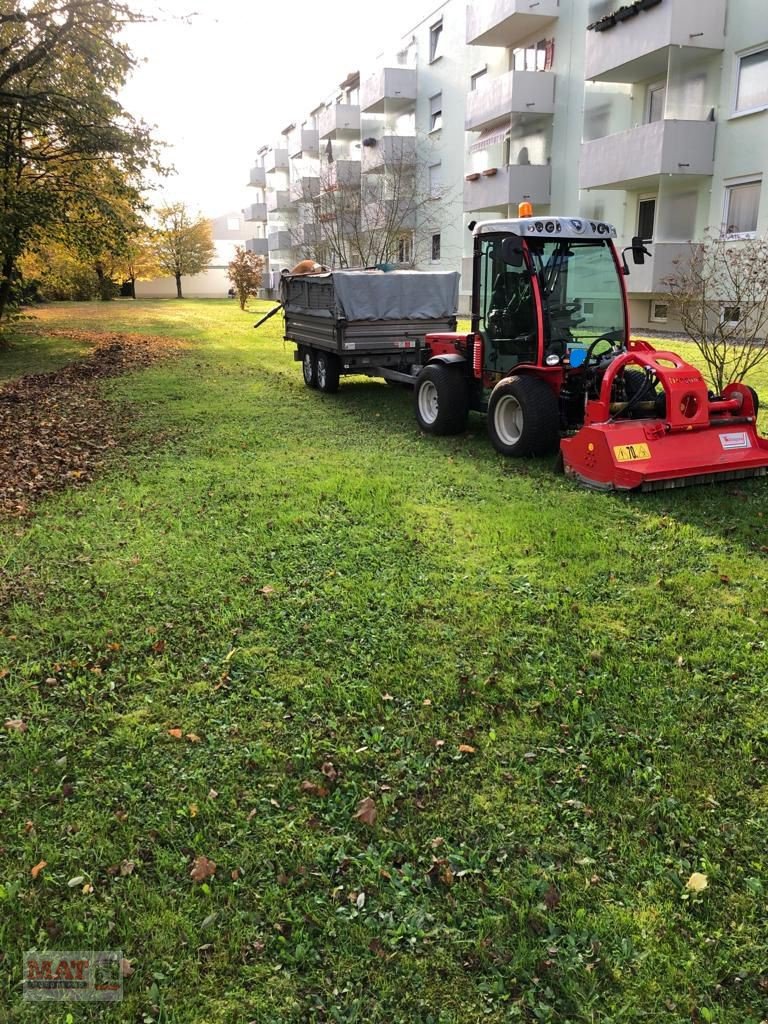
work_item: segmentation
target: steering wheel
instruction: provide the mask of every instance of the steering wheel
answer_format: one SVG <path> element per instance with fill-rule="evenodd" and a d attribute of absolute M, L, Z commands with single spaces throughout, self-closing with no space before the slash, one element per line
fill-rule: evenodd
<path fill-rule="evenodd" d="M 586 369 L 593 362 L 596 367 L 603 357 L 613 353 L 617 347 L 616 342 L 620 342 L 622 338 L 622 332 L 618 331 L 611 331 L 597 337 L 588 348 L 583 364 Z M 595 357 L 594 352 L 595 348 L 603 342 L 607 343 L 611 346 L 608 352 L 600 353 Z"/>

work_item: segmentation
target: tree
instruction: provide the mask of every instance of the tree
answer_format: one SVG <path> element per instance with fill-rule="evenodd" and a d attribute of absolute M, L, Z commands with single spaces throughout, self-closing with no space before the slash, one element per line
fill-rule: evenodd
<path fill-rule="evenodd" d="M 447 189 L 429 181 L 430 158 L 425 144 L 412 137 L 384 136 L 365 140 L 362 166 L 366 173 L 360 174 L 357 161 L 335 160 L 330 143 L 319 163 L 319 177 L 305 177 L 300 200 L 302 211 L 300 228 L 291 232 L 295 246 L 306 258 L 341 267 L 366 266 L 388 263 L 413 265 L 420 260 L 429 258 L 432 235 L 440 230 L 438 217 Z"/>
<path fill-rule="evenodd" d="M 161 276 L 162 270 L 156 256 L 153 232 L 146 224 L 142 224 L 140 228 L 128 239 L 125 249 L 118 263 L 119 273 L 123 280 L 130 283 L 132 299 L 136 299 L 135 282 L 143 280 L 149 280 Z"/>
<path fill-rule="evenodd" d="M 233 284 L 237 294 L 241 310 L 245 310 L 246 304 L 249 297 L 257 295 L 262 282 L 264 267 L 263 257 L 254 253 L 246 251 L 242 246 L 236 246 L 234 259 L 228 264 L 227 277 Z"/>
<path fill-rule="evenodd" d="M 200 217 L 194 218 L 183 203 L 174 203 L 163 206 L 155 212 L 158 224 L 154 234 L 154 250 L 160 269 L 175 278 L 178 298 L 183 298 L 181 282 L 182 276 L 193 276 L 202 272 L 209 266 L 215 253 L 210 221 Z"/>
<path fill-rule="evenodd" d="M 706 364 L 711 382 L 719 394 L 729 381 L 741 381 L 768 356 L 768 237 L 731 241 L 709 234 L 702 242 L 692 244 L 686 257 L 677 262 L 675 271 L 664 283 L 685 332 L 698 348 Z"/>
<path fill-rule="evenodd" d="M 127 24 L 145 19 L 118 0 L 6 0 L 0 15 L 0 301 L 0 320 L 9 308 L 18 259 L 25 250 L 74 223 L 73 210 L 100 207 L 103 214 L 118 191 L 122 201 L 134 210 L 140 206 L 144 170 L 156 163 L 154 146 L 148 128 L 132 118 L 115 98 L 135 62 L 131 52 L 120 39 L 121 29 Z M 109 216 L 100 218 L 105 239 L 110 237 Z"/>

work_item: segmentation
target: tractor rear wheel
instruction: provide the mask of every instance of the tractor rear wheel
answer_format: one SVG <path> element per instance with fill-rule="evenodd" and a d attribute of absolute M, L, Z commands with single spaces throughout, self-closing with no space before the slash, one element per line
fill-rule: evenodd
<path fill-rule="evenodd" d="M 316 386 L 320 391 L 328 394 L 337 392 L 339 387 L 340 369 L 339 359 L 334 353 L 330 353 L 319 351 L 316 357 Z"/>
<path fill-rule="evenodd" d="M 559 442 L 559 412 L 557 399 L 551 388 L 542 380 L 529 376 L 514 376 L 499 382 L 492 392 L 489 403 L 487 417 L 488 432 L 493 445 L 501 454 L 514 457 L 544 455 L 555 451 Z"/>
<path fill-rule="evenodd" d="M 428 433 L 436 435 L 447 435 L 460 433 L 465 429 L 468 415 L 468 398 L 466 382 L 459 368 L 438 364 L 431 364 L 422 369 L 417 379 L 414 392 L 415 415 L 421 429 Z"/>
<path fill-rule="evenodd" d="M 302 352 L 302 366 L 303 378 L 306 386 L 312 388 L 317 387 L 317 372 L 316 353 L 310 348 L 305 347 Z"/>

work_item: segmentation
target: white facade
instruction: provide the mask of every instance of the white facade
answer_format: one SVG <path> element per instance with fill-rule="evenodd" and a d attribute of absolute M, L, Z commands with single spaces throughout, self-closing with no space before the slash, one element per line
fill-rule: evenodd
<path fill-rule="evenodd" d="M 690 243 L 710 230 L 738 240 L 768 231 L 768 200 L 763 180 L 768 173 L 768 6 L 764 0 L 496 0 L 445 0 L 414 26 L 406 29 L 375 65 L 353 75 L 271 147 L 264 147 L 250 178 L 256 190 L 253 240 L 269 239 L 270 264 L 280 269 L 305 255 L 318 237 L 310 206 L 299 201 L 313 182 L 327 182 L 329 152 L 337 163 L 333 173 L 364 182 L 399 139 L 414 139 L 420 189 L 434 191 L 434 206 L 416 216 L 412 247 L 400 254 L 418 265 L 462 269 L 462 308 L 467 312 L 471 287 L 469 221 L 514 216 L 520 201 L 531 201 L 537 211 L 604 219 L 615 223 L 622 246 L 638 233 L 646 239 L 654 258 L 627 278 L 634 326 L 674 329 L 663 294 L 663 281 Z M 317 148 L 303 147 L 303 133 L 318 133 Z"/>

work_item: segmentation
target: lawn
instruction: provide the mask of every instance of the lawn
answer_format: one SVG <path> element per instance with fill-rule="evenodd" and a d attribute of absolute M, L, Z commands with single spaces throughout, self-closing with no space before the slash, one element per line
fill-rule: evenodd
<path fill-rule="evenodd" d="M 489 445 L 480 416 L 458 439 L 421 436 L 406 393 L 359 377 L 330 397 L 306 390 L 276 317 L 257 333 L 232 301 L 155 302 L 52 306 L 39 315 L 43 327 L 142 332 L 185 340 L 179 357 L 101 385 L 111 402 L 132 404 L 132 443 L 91 486 L 45 499 L 32 518 L 0 520 L 0 713 L 28 727 L 0 731 L 0 1021 L 246 1024 L 474 1024 L 480 1022 L 757 1024 L 768 1016 L 768 561 L 768 492 L 764 480 L 621 498 L 591 493 L 552 473 L 550 461 L 506 462 Z M 106 1007 L 25 1004 L 21 999 L 21 953 L 27 949 L 121 949 L 126 962 L 125 1001 Z M 42 336 L 29 367 L 62 354 Z"/>

